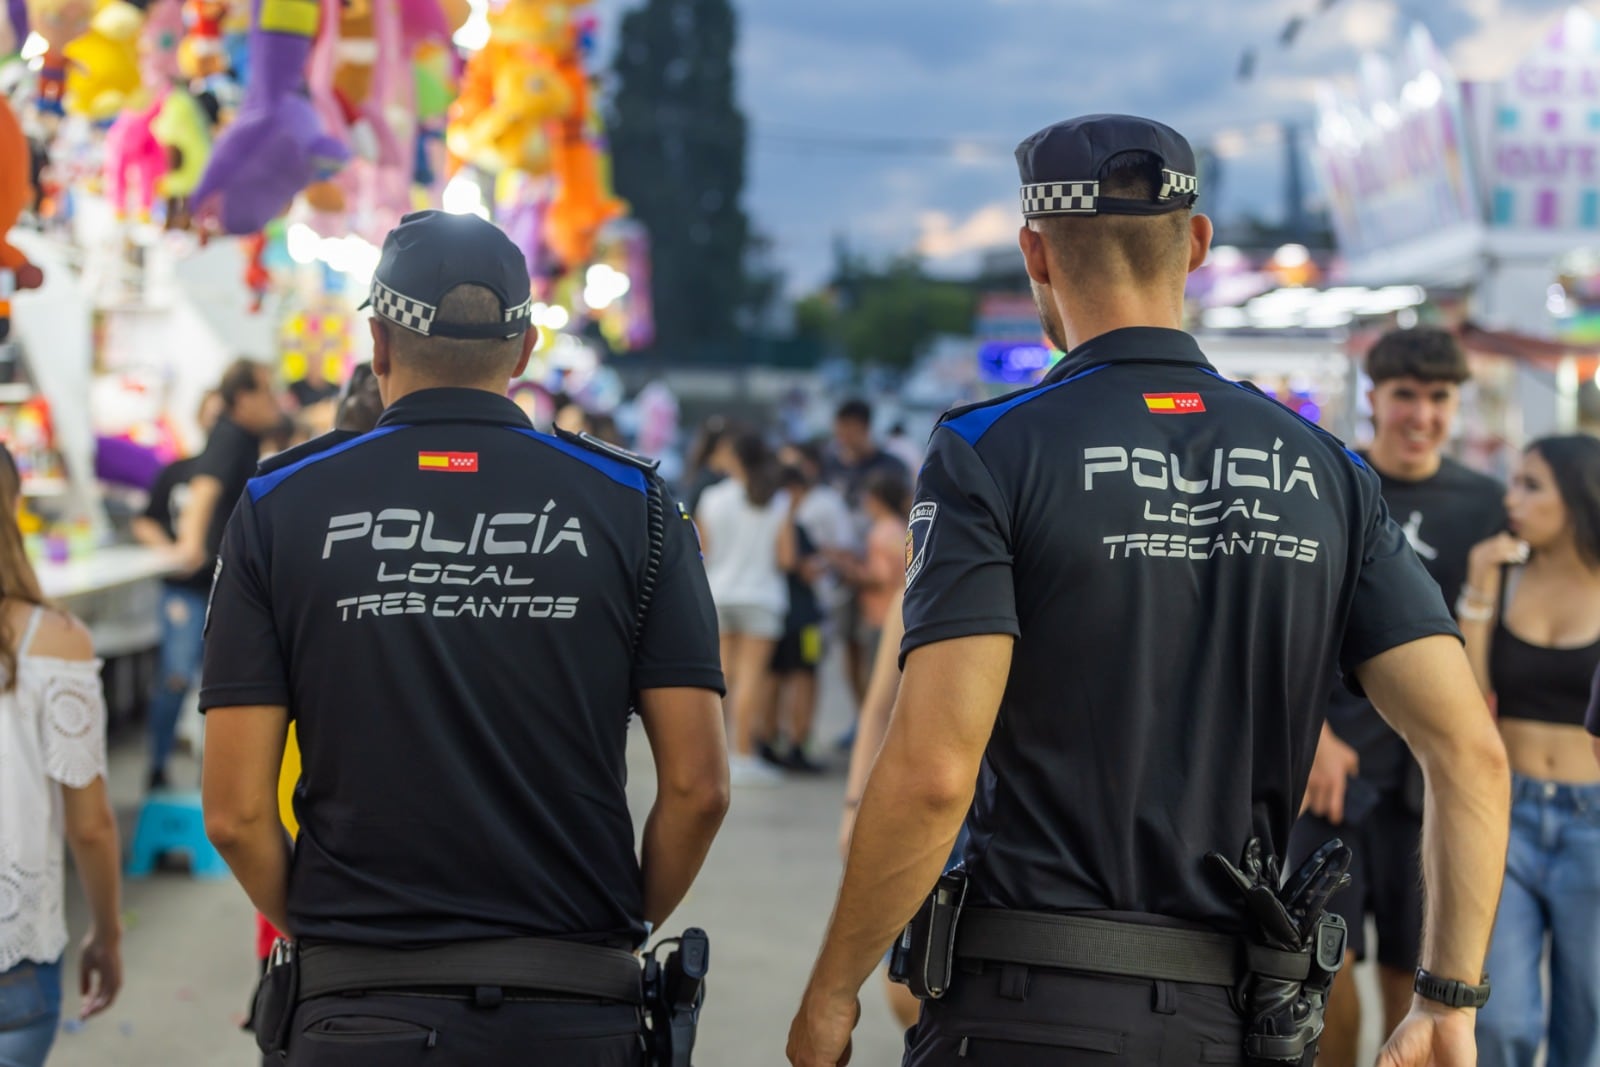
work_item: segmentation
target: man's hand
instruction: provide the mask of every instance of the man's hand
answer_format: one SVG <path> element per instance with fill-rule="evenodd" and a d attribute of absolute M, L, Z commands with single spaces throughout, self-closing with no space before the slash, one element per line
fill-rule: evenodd
<path fill-rule="evenodd" d="M 1419 1001 L 1397 1027 L 1380 1054 L 1377 1067 L 1475 1067 L 1478 1059 L 1474 1032 L 1475 1012 Z"/>
<path fill-rule="evenodd" d="M 829 996 L 809 987 L 796 1016 L 792 1023 L 787 1046 L 787 1057 L 792 1067 L 843 1067 L 850 1062 L 852 1048 L 851 1035 L 860 1018 L 860 1000 L 853 996 Z"/>
<path fill-rule="evenodd" d="M 1356 775 L 1359 770 L 1359 757 L 1353 748 L 1342 741 L 1325 725 L 1320 737 L 1301 810 L 1302 814 L 1308 811 L 1336 826 L 1343 822 L 1345 796 L 1349 777 Z"/>

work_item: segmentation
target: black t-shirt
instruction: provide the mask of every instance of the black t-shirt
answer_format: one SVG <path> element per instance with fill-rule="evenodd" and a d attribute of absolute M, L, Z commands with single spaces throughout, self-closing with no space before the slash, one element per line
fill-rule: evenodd
<path fill-rule="evenodd" d="M 333 433 L 263 464 L 228 530 L 209 619 L 200 706 L 286 705 L 297 725 L 303 769 L 293 800 L 301 828 L 291 870 L 288 911 L 295 936 L 359 943 L 418 945 L 505 936 L 549 936 L 633 947 L 643 937 L 641 876 L 625 793 L 627 716 L 636 690 L 664 687 L 722 688 L 715 616 L 692 523 L 670 500 L 660 573 L 637 655 L 632 651 L 640 587 L 648 565 L 647 475 L 631 463 L 537 432 L 509 399 L 474 390 L 439 389 L 412 394 L 393 404 L 370 434 Z"/>
<path fill-rule="evenodd" d="M 288 390 L 298 406 L 304 408 L 338 397 L 340 387 L 334 383 L 325 382 L 318 386 L 305 379 L 301 379 L 289 384 Z"/>
<path fill-rule="evenodd" d="M 1379 474 L 1383 498 L 1428 572 L 1439 586 L 1447 605 L 1453 606 L 1466 579 L 1470 548 L 1505 528 L 1504 489 L 1497 481 L 1445 457 L 1438 472 L 1423 481 L 1406 481 Z M 1371 703 L 1335 683 L 1329 702 L 1328 722 L 1335 735 L 1358 751 L 1361 777 L 1387 792 L 1402 789 L 1412 759 L 1402 739 L 1386 724 Z"/>
<path fill-rule="evenodd" d="M 214 561 L 201 569 L 208 582 L 229 520 L 245 491 L 246 485 L 256 473 L 261 451 L 260 439 L 225 415 L 220 417 L 209 438 L 206 447 L 195 459 L 189 477 L 210 476 L 220 482 L 221 490 L 209 524 L 206 543 L 207 553 Z"/>
<path fill-rule="evenodd" d="M 1252 835 L 1283 856 L 1314 754 L 1329 677 L 1411 639 L 1457 631 L 1442 599 L 1383 504 L 1376 475 L 1334 438 L 1254 390 L 1219 377 L 1187 333 L 1135 327 L 1114 331 L 1077 348 L 1036 388 L 948 414 L 934 434 L 911 516 L 903 651 L 971 634 L 1017 635 L 1007 689 L 982 763 L 965 856 L 976 904 L 1051 911 L 1102 911 L 1162 916 L 1235 932 L 1242 928 L 1236 894 L 1204 868 L 1209 850 L 1235 857 Z"/>
<path fill-rule="evenodd" d="M 848 463 L 833 453 L 825 458 L 823 475 L 825 481 L 836 489 L 844 497 L 851 510 L 859 510 L 863 505 L 863 496 L 868 481 L 873 475 L 882 472 L 903 478 L 909 484 L 911 475 L 903 462 L 892 454 L 880 449 L 854 463 Z"/>
<path fill-rule="evenodd" d="M 195 470 L 197 459 L 192 457 L 175 461 L 162 469 L 150 489 L 148 504 L 142 516 L 157 523 L 170 539 L 176 539 L 178 526 L 187 496 L 188 483 Z M 165 579 L 166 584 L 205 593 L 210 589 L 213 567 L 203 567 L 193 575 Z"/>

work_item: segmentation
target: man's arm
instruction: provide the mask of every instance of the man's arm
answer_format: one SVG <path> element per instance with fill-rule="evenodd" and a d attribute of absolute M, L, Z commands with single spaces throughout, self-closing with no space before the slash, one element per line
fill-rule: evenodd
<path fill-rule="evenodd" d="M 206 566 L 209 557 L 208 538 L 213 515 L 222 495 L 222 485 L 220 480 L 210 475 L 196 474 L 188 484 L 188 493 L 179 521 L 176 541 L 184 576 L 192 575 Z"/>
<path fill-rule="evenodd" d="M 1459 642 L 1450 636 L 1438 634 L 1389 649 L 1356 668 L 1356 676 L 1385 719 L 1402 735 L 1421 765 L 1426 781 L 1423 857 L 1426 891 L 1426 912 L 1421 965 L 1437 976 L 1476 984 L 1481 974 L 1502 883 L 1510 823 L 1510 779 L 1506 753 Z M 1417 1007 L 1434 1012 L 1453 1010 L 1418 1000 Z"/>
<path fill-rule="evenodd" d="M 277 790 L 288 725 L 287 709 L 282 706 L 211 707 L 207 714 L 202 793 L 207 836 L 222 855 L 255 907 L 280 931 L 288 932 L 287 897 L 291 844 L 279 816 Z"/>
<path fill-rule="evenodd" d="M 830 1030 L 827 1022 L 855 1012 L 856 993 L 938 879 L 972 800 L 981 760 L 990 738 L 1011 667 L 1014 638 L 1005 634 L 985 634 L 923 645 L 909 654 L 890 725 L 862 798 L 839 899 L 791 1035 L 790 1054 L 793 1063 L 837 1063 L 844 1047 L 812 1047 L 814 1035 Z"/>
<path fill-rule="evenodd" d="M 729 805 L 729 773 L 721 702 L 716 692 L 698 688 L 659 688 L 640 691 L 639 710 L 651 747 L 657 774 L 657 796 L 645 826 L 640 854 L 644 885 L 644 918 L 657 930 L 678 906 L 699 872 Z"/>
<path fill-rule="evenodd" d="M 130 529 L 135 541 L 148 547 L 157 548 L 170 548 L 175 544 L 158 521 L 140 514 L 132 519 Z"/>

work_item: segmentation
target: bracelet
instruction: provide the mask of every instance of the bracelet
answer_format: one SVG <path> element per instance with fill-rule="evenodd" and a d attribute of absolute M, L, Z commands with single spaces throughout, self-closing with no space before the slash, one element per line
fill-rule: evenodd
<path fill-rule="evenodd" d="M 1494 603 L 1494 598 L 1469 585 L 1462 585 L 1459 595 L 1459 600 L 1463 600 L 1480 607 L 1492 607 Z"/>
<path fill-rule="evenodd" d="M 1479 603 L 1475 603 L 1464 594 L 1456 602 L 1456 613 L 1459 621 L 1478 623 L 1486 623 L 1491 621 L 1495 615 L 1494 607 Z"/>

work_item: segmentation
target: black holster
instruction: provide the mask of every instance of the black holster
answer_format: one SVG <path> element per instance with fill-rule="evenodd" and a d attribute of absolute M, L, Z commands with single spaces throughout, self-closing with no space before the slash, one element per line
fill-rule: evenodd
<path fill-rule="evenodd" d="M 1336 839 L 1324 845 L 1280 888 L 1277 858 L 1263 853 L 1260 840 L 1251 839 L 1238 867 L 1214 851 L 1207 859 L 1228 878 L 1242 897 L 1249 933 L 1245 973 L 1236 992 L 1247 1020 L 1245 1052 L 1252 1065 L 1312 1064 L 1322 1030 L 1328 990 L 1344 962 L 1348 932 L 1341 917 L 1325 912 L 1330 895 L 1349 884 L 1350 850 Z M 1286 952 L 1300 956 L 1304 965 L 1289 969 L 1278 963 Z"/>
<path fill-rule="evenodd" d="M 957 867 L 941 876 L 935 887 L 904 930 L 891 951 L 888 974 L 892 981 L 906 985 L 918 1000 L 934 1000 L 942 998 L 950 988 L 954 970 L 956 937 L 960 915 L 965 899 L 968 881 L 965 868 Z"/>
<path fill-rule="evenodd" d="M 292 1019 L 299 999 L 300 973 L 298 952 L 293 942 L 281 938 L 274 943 L 254 996 L 248 1027 L 253 1030 L 257 1046 L 264 1056 L 270 1058 L 282 1055 L 288 1048 Z"/>
<path fill-rule="evenodd" d="M 691 1067 L 700 1013 L 705 997 L 705 978 L 709 968 L 709 941 L 705 931 L 690 927 L 681 937 L 659 943 L 646 954 L 643 977 L 644 1006 L 650 1025 L 645 1037 L 652 1067 Z M 678 945 L 662 962 L 656 955 L 664 946 Z"/>

